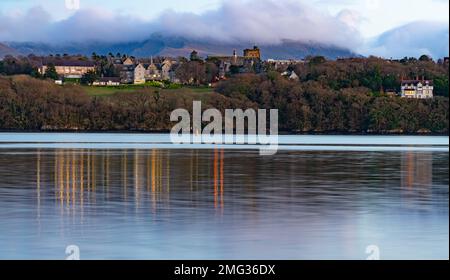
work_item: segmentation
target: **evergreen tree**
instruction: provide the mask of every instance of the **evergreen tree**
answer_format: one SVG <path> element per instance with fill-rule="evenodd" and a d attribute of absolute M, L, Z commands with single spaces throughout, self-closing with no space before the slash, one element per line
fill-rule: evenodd
<path fill-rule="evenodd" d="M 81 83 L 86 85 L 90 85 L 94 82 L 99 78 L 97 72 L 93 71 L 88 71 L 87 73 L 83 75 L 81 79 Z"/>
<path fill-rule="evenodd" d="M 50 79 L 57 80 L 59 79 L 59 75 L 57 73 L 55 66 L 53 64 L 49 64 L 46 69 L 44 77 Z"/>

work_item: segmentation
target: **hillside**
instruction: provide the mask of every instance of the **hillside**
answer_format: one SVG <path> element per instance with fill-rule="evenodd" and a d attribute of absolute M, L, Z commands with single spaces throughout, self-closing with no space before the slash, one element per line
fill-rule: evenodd
<path fill-rule="evenodd" d="M 12 48 L 9 47 L 1 43 L 0 44 L 0 59 L 7 55 L 17 55 L 17 51 Z"/>
<path fill-rule="evenodd" d="M 129 88 L 96 89 L 70 85 L 58 86 L 50 81 L 38 80 L 24 75 L 8 77 L 0 76 L 0 104 L 9 104 L 0 108 L 0 130 L 20 130 L 29 131 L 48 130 L 63 131 L 67 130 L 90 131 L 168 131 L 174 126 L 169 117 L 173 110 L 181 108 L 190 109 L 194 100 L 201 100 L 203 108 L 215 108 L 222 112 L 229 108 L 279 108 L 280 131 L 292 133 L 343 133 L 372 134 L 396 133 L 407 134 L 428 133 L 448 135 L 448 97 L 439 97 L 427 100 L 395 98 L 370 94 L 370 89 L 362 87 L 348 88 L 336 91 L 316 81 L 309 81 L 302 84 L 288 80 L 280 76 L 272 77 L 265 75 L 248 74 L 235 76 L 221 83 L 213 95 L 211 89 L 182 88 L 174 90 L 162 90 L 151 87 L 133 89 Z M 260 92 L 265 95 L 260 98 L 254 92 Z"/>

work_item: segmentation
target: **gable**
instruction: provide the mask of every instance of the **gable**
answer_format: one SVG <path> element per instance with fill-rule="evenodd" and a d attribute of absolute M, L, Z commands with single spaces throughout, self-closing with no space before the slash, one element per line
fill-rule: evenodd
<path fill-rule="evenodd" d="M 126 65 L 133 65 L 134 63 L 132 59 L 130 58 L 128 58 L 124 60 L 123 64 Z"/>

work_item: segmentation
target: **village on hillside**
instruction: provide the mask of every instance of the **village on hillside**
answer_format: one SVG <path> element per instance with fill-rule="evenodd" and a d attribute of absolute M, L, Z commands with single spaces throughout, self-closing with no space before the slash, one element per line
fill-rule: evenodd
<path fill-rule="evenodd" d="M 231 56 L 209 56 L 205 59 L 201 58 L 197 51 L 193 50 L 188 59 L 183 57 L 174 58 L 170 57 L 162 57 L 138 58 L 120 54 L 114 55 L 110 54 L 106 57 L 93 54 L 91 60 L 75 60 L 58 57 L 48 57 L 42 60 L 42 64 L 38 68 L 39 74 L 44 75 L 53 67 L 59 77 L 54 81 L 60 85 L 66 81 L 77 80 L 90 75 L 89 84 L 93 86 L 113 86 L 134 84 L 139 85 L 148 82 L 165 82 L 175 84 L 212 84 L 220 80 L 226 79 L 230 74 L 245 73 L 263 73 L 263 68 L 269 65 L 276 69 L 286 68 L 283 74 L 292 79 L 299 79 L 294 72 L 286 70 L 291 65 L 303 63 L 303 60 L 272 60 L 262 61 L 261 56 L 261 51 L 256 45 L 253 49 L 245 49 L 242 56 L 237 55 L 236 49 Z"/>
<path fill-rule="evenodd" d="M 396 59 L 389 59 L 372 56 L 366 57 L 349 57 L 333 59 L 322 56 L 311 56 L 298 60 L 283 60 L 267 59 L 259 47 L 253 47 L 240 52 L 231 50 L 229 55 L 205 55 L 204 51 L 189 50 L 187 57 L 170 57 L 164 56 L 136 57 L 121 53 L 104 55 L 93 53 L 89 56 L 61 54 L 42 56 L 6 56 L 0 62 L 0 102 L 6 109 L 0 112 L 0 127 L 7 129 L 19 128 L 52 131 L 66 130 L 109 131 L 169 131 L 173 125 L 167 117 L 175 108 L 188 108 L 194 100 L 201 100 L 204 106 L 225 110 L 229 108 L 277 108 L 280 113 L 280 131 L 299 133 L 312 133 L 429 134 L 444 134 L 448 132 L 448 81 L 449 61 L 447 57 L 436 59 L 426 55 Z"/>
<path fill-rule="evenodd" d="M 137 85 L 148 85 L 166 88 L 176 85 L 181 86 L 185 85 L 214 87 L 218 81 L 225 80 L 235 74 L 276 72 L 287 79 L 300 82 L 300 75 L 295 70 L 296 66 L 326 61 L 324 57 L 319 56 L 306 58 L 302 60 L 295 60 L 291 59 L 281 60 L 269 59 L 263 60 L 260 48 L 255 47 L 243 50 L 242 55 L 238 55 L 235 49 L 231 55 L 214 55 L 202 58 L 196 50 L 192 51 L 189 58 L 183 57 L 160 57 L 138 58 L 124 54 L 118 54 L 98 55 L 94 52 L 90 58 L 79 55 L 58 54 L 41 57 L 32 55 L 28 57 L 32 65 L 26 66 L 37 70 L 29 70 L 33 76 L 53 79 L 57 85 L 72 84 L 82 84 L 94 87 L 113 87 Z M 410 77 L 401 76 L 401 86 L 394 88 L 383 88 L 379 90 L 390 96 L 396 96 L 407 98 L 427 99 L 434 97 L 434 87 L 433 80 L 429 79 L 424 75 L 420 76 Z M 447 66 L 450 58 L 446 57 L 436 62 Z M 360 61 L 365 58 L 343 58 L 338 60 Z M 3 61 L 14 60 L 12 56 L 7 56 Z M 424 55 L 421 59 L 432 59 Z"/>

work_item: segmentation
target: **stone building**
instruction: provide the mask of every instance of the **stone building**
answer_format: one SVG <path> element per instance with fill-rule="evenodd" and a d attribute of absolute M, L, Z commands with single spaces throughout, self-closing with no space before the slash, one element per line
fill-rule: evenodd
<path fill-rule="evenodd" d="M 41 75 L 45 74 L 49 66 L 53 65 L 58 75 L 65 78 L 75 78 L 79 79 L 85 74 L 90 71 L 95 71 L 95 66 L 94 62 L 90 61 L 80 60 L 65 60 L 55 59 L 53 60 L 49 60 L 43 61 L 41 65 L 38 70 Z"/>
<path fill-rule="evenodd" d="M 153 58 L 150 64 L 146 63 L 142 63 L 130 57 L 127 57 L 116 63 L 114 65 L 117 70 L 120 74 L 120 79 L 122 84 L 144 84 L 147 80 L 157 81 L 162 80 L 162 76 L 161 65 L 153 63 Z M 169 74 L 167 74 L 167 80 L 170 80 Z"/>
<path fill-rule="evenodd" d="M 122 84 L 130 84 L 134 83 L 134 72 L 135 66 L 133 65 L 121 65 L 119 69 L 120 76 L 120 80 Z"/>
<path fill-rule="evenodd" d="M 256 46 L 254 46 L 253 49 L 245 49 L 244 52 L 244 57 L 247 58 L 257 59 L 260 60 L 261 58 L 261 53 L 260 49 Z"/>
<path fill-rule="evenodd" d="M 153 57 L 152 56 L 150 63 L 151 64 L 146 65 L 146 72 L 145 76 L 146 80 L 153 81 L 159 81 L 162 79 L 160 65 L 154 63 Z"/>
<path fill-rule="evenodd" d="M 256 47 L 253 49 L 246 49 L 243 56 L 238 56 L 235 49 L 232 56 L 209 56 L 207 60 L 213 62 L 215 62 L 219 69 L 219 79 L 224 79 L 228 73 L 235 71 L 240 73 L 257 72 L 261 71 L 261 54 L 260 49 Z"/>

